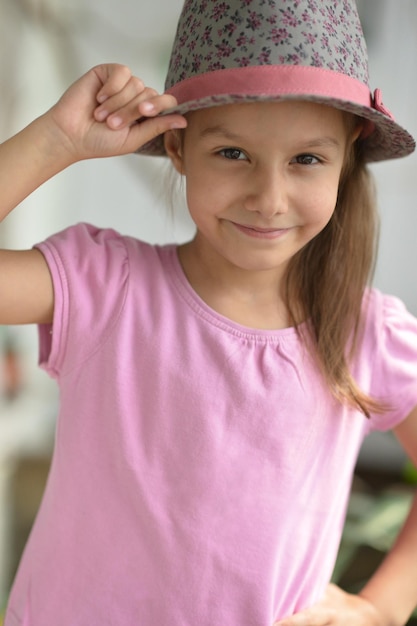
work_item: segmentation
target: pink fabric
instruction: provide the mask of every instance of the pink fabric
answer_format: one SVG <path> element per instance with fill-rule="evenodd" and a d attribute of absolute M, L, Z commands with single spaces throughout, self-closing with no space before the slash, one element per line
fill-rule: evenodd
<path fill-rule="evenodd" d="M 350 101 L 363 106 L 372 107 L 371 93 L 367 85 L 356 79 L 341 73 L 321 68 L 291 65 L 264 66 L 250 67 L 217 70 L 183 80 L 166 91 L 175 96 L 179 103 L 202 99 L 206 97 L 220 95 L 251 96 L 299 96 L 303 95 L 333 98 L 344 101 Z"/>
<path fill-rule="evenodd" d="M 55 236 L 40 246 L 50 266 L 56 293 L 54 325 L 40 328 L 40 358 L 42 366 L 59 382 L 61 403 L 52 468 L 43 502 L 13 588 L 5 626 L 82 626 L 125 625 L 265 626 L 318 600 L 331 575 L 340 538 L 353 468 L 362 439 L 370 429 L 394 427 L 417 403 L 417 322 L 398 301 L 371 291 L 365 340 L 355 373 L 362 387 L 393 402 L 393 411 L 370 421 L 336 403 L 328 393 L 293 329 L 261 332 L 240 326 L 215 313 L 194 293 L 182 273 L 174 246 L 157 247 L 81 224 Z"/>

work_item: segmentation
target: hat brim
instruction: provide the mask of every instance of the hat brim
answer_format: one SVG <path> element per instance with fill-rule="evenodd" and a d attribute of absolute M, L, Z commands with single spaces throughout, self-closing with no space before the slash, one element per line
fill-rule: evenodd
<path fill-rule="evenodd" d="M 359 81 L 332 71 L 319 68 L 296 66 L 264 66 L 255 68 L 249 67 L 230 70 L 217 70 L 179 83 L 167 91 L 180 102 L 177 106 L 163 112 L 162 116 L 174 113 L 184 115 L 196 110 L 241 103 L 299 101 L 307 101 L 334 107 L 338 109 L 358 116 L 367 121 L 366 130 L 361 139 L 363 143 L 365 159 L 370 162 L 392 159 L 406 156 L 413 152 L 416 146 L 413 137 L 393 119 L 390 113 L 377 98 L 372 98 L 368 87 Z M 138 149 L 138 154 L 157 155 L 166 155 L 162 135 Z"/>

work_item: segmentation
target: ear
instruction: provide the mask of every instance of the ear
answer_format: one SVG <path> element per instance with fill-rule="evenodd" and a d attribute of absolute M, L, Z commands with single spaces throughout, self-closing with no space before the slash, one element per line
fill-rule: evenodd
<path fill-rule="evenodd" d="M 166 152 L 171 160 L 175 168 L 180 175 L 184 174 L 183 151 L 183 138 L 182 131 L 178 130 L 170 130 L 164 133 L 164 144 Z"/>
<path fill-rule="evenodd" d="M 351 137 L 351 143 L 353 144 L 359 137 L 363 136 L 366 127 L 366 123 L 364 122 L 359 124 L 358 124 L 356 128 L 355 128 Z"/>

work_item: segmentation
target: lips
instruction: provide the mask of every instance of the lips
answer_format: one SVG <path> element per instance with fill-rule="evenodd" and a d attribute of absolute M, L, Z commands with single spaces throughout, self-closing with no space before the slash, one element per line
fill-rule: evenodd
<path fill-rule="evenodd" d="M 240 225 L 244 228 L 248 229 L 253 230 L 256 232 L 262 233 L 275 232 L 284 229 L 268 228 L 263 228 L 254 226 Z"/>
<path fill-rule="evenodd" d="M 236 229 L 245 234 L 252 237 L 264 239 L 274 239 L 279 238 L 285 235 L 290 229 L 288 228 L 276 228 L 255 226 L 233 222 L 231 222 Z"/>

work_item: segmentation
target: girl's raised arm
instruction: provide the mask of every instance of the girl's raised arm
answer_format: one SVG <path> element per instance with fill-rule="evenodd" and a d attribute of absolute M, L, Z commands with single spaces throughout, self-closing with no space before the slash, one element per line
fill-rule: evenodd
<path fill-rule="evenodd" d="M 115 156 L 131 153 L 158 135 L 172 128 L 184 127 L 186 123 L 184 118 L 178 115 L 157 116 L 162 112 L 176 105 L 175 98 L 166 94 L 158 95 L 156 91 L 145 86 L 139 78 L 133 76 L 127 67 L 115 64 L 108 64 L 95 67 L 73 84 L 53 107 L 23 130 L 0 146 L 0 220 L 36 189 L 50 178 L 75 162 L 86 159 Z M 53 291 L 48 269 L 40 252 L 32 250 L 23 252 L 0 251 L 0 324 L 35 323 L 51 321 L 53 308 Z"/>

